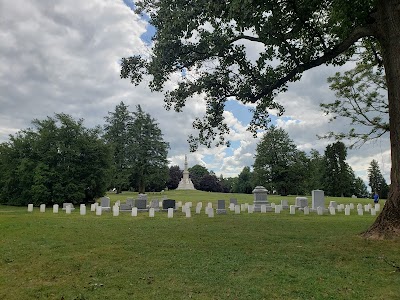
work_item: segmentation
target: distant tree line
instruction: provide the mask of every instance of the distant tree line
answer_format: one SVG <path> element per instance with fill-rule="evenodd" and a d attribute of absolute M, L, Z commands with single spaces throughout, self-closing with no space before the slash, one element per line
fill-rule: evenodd
<path fill-rule="evenodd" d="M 313 148 L 308 156 L 304 151 L 299 151 L 284 129 L 271 126 L 266 132 L 257 146 L 253 170 L 248 166 L 244 167 L 240 174 L 236 177 L 231 178 L 217 177 L 213 171 L 208 171 L 204 166 L 196 165 L 189 169 L 191 179 L 196 189 L 206 191 L 233 193 L 251 193 L 255 186 L 261 185 L 267 188 L 269 192 L 282 195 L 303 195 L 310 194 L 312 190 L 319 189 L 324 190 L 326 195 L 333 196 L 342 196 L 349 197 L 353 195 L 360 197 L 370 197 L 367 187 L 361 178 L 356 176 L 350 165 L 346 162 L 347 150 L 343 142 L 337 142 L 327 146 L 323 155 Z M 368 171 L 369 184 L 372 193 L 377 192 L 381 198 L 387 198 L 389 188 L 381 172 L 377 161 L 373 160 Z M 169 189 L 175 189 L 182 177 L 182 170 L 177 166 L 171 166 L 169 180 L 167 184 Z"/>
<path fill-rule="evenodd" d="M 99 126 L 93 129 L 84 128 L 82 119 L 77 121 L 67 114 L 57 114 L 44 120 L 32 120 L 32 128 L 22 130 L 14 135 L 10 135 L 9 141 L 0 144 L 0 203 L 9 205 L 46 204 L 61 204 L 68 201 L 74 204 L 93 202 L 95 198 L 103 196 L 108 189 L 114 189 L 118 192 L 125 190 L 132 190 L 140 192 L 164 189 L 169 176 L 167 159 L 169 144 L 163 140 L 162 134 L 155 120 L 138 106 L 134 112 L 130 112 L 122 101 L 116 108 L 105 117 L 106 121 L 103 129 Z"/>
<path fill-rule="evenodd" d="M 179 166 L 168 166 L 167 159 L 169 144 L 163 140 L 163 135 L 155 120 L 138 105 L 133 113 L 122 101 L 105 118 L 105 126 L 89 129 L 83 126 L 83 119 L 75 120 L 67 114 L 58 114 L 43 120 L 32 120 L 32 127 L 20 131 L 10 137 L 9 141 L 0 144 L 0 203 L 9 205 L 46 204 L 59 204 L 70 202 L 75 204 L 92 202 L 96 198 L 104 195 L 107 190 L 113 189 L 118 193 L 125 190 L 141 192 L 177 188 L 182 175 Z M 253 168 L 246 165 L 237 177 L 224 178 L 200 165 L 195 165 L 189 169 L 191 179 L 196 189 L 205 191 L 231 193 L 251 193 L 255 186 L 263 185 L 272 193 L 284 195 L 290 194 L 299 195 L 309 194 L 313 189 L 323 189 L 327 195 L 368 197 L 367 188 L 362 179 L 356 176 L 346 161 L 347 149 L 341 141 L 327 146 L 324 155 L 313 149 L 309 155 L 299 150 L 283 129 L 271 126 L 265 133 L 257 146 Z M 382 175 L 377 161 L 373 160 L 368 170 L 369 183 L 372 192 L 377 192 L 381 198 L 386 198 L 389 188 Z"/>

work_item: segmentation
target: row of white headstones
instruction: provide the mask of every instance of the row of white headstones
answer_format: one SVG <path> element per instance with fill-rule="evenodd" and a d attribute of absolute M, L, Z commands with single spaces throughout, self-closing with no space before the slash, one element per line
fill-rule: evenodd
<path fill-rule="evenodd" d="M 328 207 L 328 213 L 335 216 L 336 212 L 341 212 L 344 210 L 345 215 L 351 215 L 351 210 L 355 209 L 354 203 L 351 203 L 346 205 L 342 204 L 338 204 L 336 207 L 332 206 Z M 365 205 L 359 204 L 357 206 L 357 214 L 362 216 L 365 212 L 369 212 L 372 215 L 376 215 L 376 212 L 380 211 L 380 204 L 378 203 L 373 206 L 370 204 Z M 247 210 L 248 213 L 254 213 L 254 206 L 247 203 L 243 204 L 237 204 L 231 203 L 229 206 L 229 210 L 237 214 Z M 187 202 L 183 205 L 182 202 L 177 202 L 176 205 L 175 210 L 181 207 L 183 213 L 185 213 L 186 217 L 191 217 L 193 202 Z M 204 210 L 208 217 L 214 217 L 214 212 L 213 203 L 209 202 Z M 91 204 L 91 211 L 96 213 L 96 215 L 102 215 L 103 209 L 98 203 Z M 275 203 L 271 203 L 271 207 L 278 215 L 283 209 L 282 205 L 275 205 Z M 119 201 L 112 208 L 113 216 L 119 216 L 120 211 L 119 206 Z M 198 202 L 195 209 L 196 214 L 200 214 L 203 208 L 202 202 Z M 86 204 L 80 204 L 80 215 L 86 215 Z M 296 209 L 299 209 L 294 205 L 289 205 L 289 214 L 296 214 Z M 138 207 L 133 207 L 130 215 L 134 217 L 138 215 Z M 74 208 L 70 205 L 66 205 L 65 210 L 66 214 L 70 214 Z M 326 210 L 319 206 L 316 210 L 318 215 L 323 215 Z M 311 210 L 308 206 L 301 209 L 305 215 L 309 215 Z M 172 218 L 174 214 L 174 208 L 168 208 L 168 218 Z M 156 210 L 155 208 L 149 208 L 149 217 L 154 217 Z M 267 212 L 267 205 L 261 205 L 260 210 L 262 214 Z M 55 204 L 53 207 L 53 213 L 59 213 L 59 205 Z M 46 208 L 45 204 L 41 204 L 39 208 L 39 212 L 45 212 Z M 33 212 L 33 204 L 28 204 L 28 212 Z M 160 202 L 160 207 L 162 207 L 162 202 Z"/>

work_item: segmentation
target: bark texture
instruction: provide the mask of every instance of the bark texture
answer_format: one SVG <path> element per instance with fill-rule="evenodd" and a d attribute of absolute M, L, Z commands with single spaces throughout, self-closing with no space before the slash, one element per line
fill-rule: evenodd
<path fill-rule="evenodd" d="M 385 205 L 376 220 L 368 230 L 363 235 L 368 238 L 378 239 L 400 237 L 400 138 L 400 0 L 379 0 L 377 7 L 375 29 L 377 38 L 381 44 L 388 89 L 389 117 L 390 123 L 391 159 L 392 168 L 391 169 L 391 185 L 389 195 Z"/>

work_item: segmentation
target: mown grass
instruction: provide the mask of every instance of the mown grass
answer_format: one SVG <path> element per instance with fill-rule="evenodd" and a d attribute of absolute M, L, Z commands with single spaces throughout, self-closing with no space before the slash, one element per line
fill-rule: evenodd
<path fill-rule="evenodd" d="M 33 213 L 28 213 L 26 208 L 0 206 L 0 299 L 400 299 L 400 273 L 384 260 L 400 263 L 399 241 L 368 241 L 357 236 L 372 223 L 375 217 L 367 214 L 363 216 L 342 214 L 318 216 L 314 214 L 306 216 L 301 214 L 291 215 L 286 211 L 279 214 L 244 213 L 237 215 L 230 213 L 209 218 L 204 213 L 187 218 L 180 212 L 176 212 L 173 219 L 168 219 L 166 213 L 158 212 L 154 218 L 149 218 L 147 212 L 132 218 L 128 212 L 114 218 L 111 213 L 96 216 L 90 212 L 84 216 L 79 215 L 78 208 L 70 216 L 62 212 L 54 215 L 50 209 L 40 214 L 37 207 Z M 229 199 L 233 195 L 186 191 L 168 191 L 167 197 L 182 201 L 215 201 L 219 199 Z M 339 198 L 335 200 L 341 203 L 366 203 L 372 200 Z M 238 201 L 251 203 L 252 195 L 237 195 Z M 132 194 L 110 195 L 113 201 L 123 200 Z M 272 202 L 278 203 L 281 197 L 269 197 Z M 295 197 L 286 197 L 291 203 Z M 149 194 L 150 199 L 160 197 Z"/>

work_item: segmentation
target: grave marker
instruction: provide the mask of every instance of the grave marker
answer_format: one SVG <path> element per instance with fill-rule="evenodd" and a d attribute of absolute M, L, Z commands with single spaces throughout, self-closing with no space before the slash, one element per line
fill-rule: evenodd
<path fill-rule="evenodd" d="M 240 214 L 241 209 L 239 208 L 241 208 L 240 205 L 235 205 L 235 214 Z"/>
<path fill-rule="evenodd" d="M 219 214 L 226 214 L 227 212 L 225 206 L 225 200 L 218 200 L 217 203 L 217 208 L 216 213 Z"/>
<path fill-rule="evenodd" d="M 133 207 L 132 210 L 131 214 L 133 218 L 134 217 L 137 217 L 138 213 L 138 208 L 137 207 Z"/>
<path fill-rule="evenodd" d="M 322 190 L 313 190 L 312 193 L 312 210 L 317 210 L 318 207 L 321 207 L 323 210 L 325 206 L 325 204 L 324 191 Z"/>
<path fill-rule="evenodd" d="M 81 204 L 80 207 L 80 215 L 86 215 L 86 205 L 85 204 Z"/>

